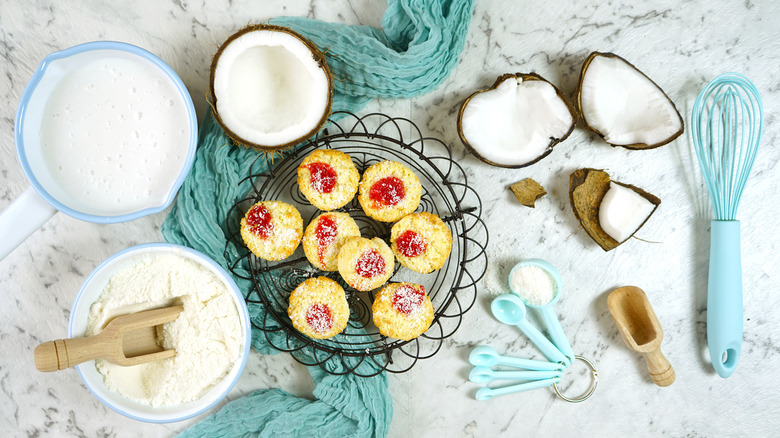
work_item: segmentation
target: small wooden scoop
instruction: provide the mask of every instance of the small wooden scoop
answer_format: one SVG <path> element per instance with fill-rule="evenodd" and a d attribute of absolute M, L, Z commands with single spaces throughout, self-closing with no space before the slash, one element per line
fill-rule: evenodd
<path fill-rule="evenodd" d="M 158 345 L 156 326 L 175 320 L 183 310 L 183 306 L 179 305 L 119 316 L 110 321 L 99 334 L 84 338 L 75 338 L 50 341 L 38 345 L 33 352 L 36 368 L 43 372 L 51 372 L 71 367 L 90 360 L 101 358 L 122 366 L 130 366 L 175 356 L 176 350 L 166 350 Z"/>
<path fill-rule="evenodd" d="M 663 331 L 646 295 L 640 288 L 632 286 L 624 286 L 612 291 L 607 298 L 607 305 L 624 341 L 633 350 L 644 355 L 651 378 L 656 384 L 663 387 L 671 385 L 674 381 L 676 376 L 673 368 L 661 351 L 660 347 L 663 337 Z"/>

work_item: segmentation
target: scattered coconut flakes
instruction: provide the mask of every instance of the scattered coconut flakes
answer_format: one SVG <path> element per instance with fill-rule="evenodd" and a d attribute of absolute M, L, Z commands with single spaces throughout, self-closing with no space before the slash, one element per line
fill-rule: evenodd
<path fill-rule="evenodd" d="M 652 213 L 656 206 L 639 194 L 627 187 L 612 182 L 599 207 L 599 222 L 603 230 L 618 242 L 623 242 L 636 232 Z"/>
<path fill-rule="evenodd" d="M 369 198 L 374 201 L 375 206 L 379 208 L 387 206 L 395 206 L 404 200 L 406 190 L 402 179 L 395 176 L 389 176 L 379 180 L 372 185 L 369 192 Z"/>
<path fill-rule="evenodd" d="M 408 315 L 412 315 L 416 313 L 421 309 L 421 305 L 425 299 L 425 292 L 423 287 L 419 285 L 419 289 L 409 284 L 403 284 L 396 289 L 392 297 L 392 306 L 399 312 Z"/>
<path fill-rule="evenodd" d="M 419 256 L 425 253 L 428 245 L 426 239 L 423 238 L 421 234 L 414 230 L 408 229 L 401 234 L 396 241 L 396 246 L 398 250 L 403 256 L 411 258 Z"/>
<path fill-rule="evenodd" d="M 314 332 L 319 334 L 328 332 L 333 326 L 334 321 L 332 313 L 329 307 L 325 304 L 321 303 L 317 303 L 308 308 L 306 314 L 306 321 Z"/>
<path fill-rule="evenodd" d="M 547 194 L 544 188 L 536 181 L 530 178 L 526 178 L 511 185 L 510 188 L 519 202 L 523 205 L 531 208 L 535 208 L 535 202 L 542 197 Z"/>
<path fill-rule="evenodd" d="M 362 253 L 357 260 L 355 268 L 356 272 L 361 276 L 365 278 L 372 278 L 385 272 L 386 266 L 384 259 L 378 250 L 372 248 Z"/>
<path fill-rule="evenodd" d="M 309 164 L 307 167 L 310 175 L 310 184 L 315 191 L 322 193 L 331 193 L 336 185 L 338 180 L 338 175 L 331 165 L 326 163 L 317 162 Z"/>

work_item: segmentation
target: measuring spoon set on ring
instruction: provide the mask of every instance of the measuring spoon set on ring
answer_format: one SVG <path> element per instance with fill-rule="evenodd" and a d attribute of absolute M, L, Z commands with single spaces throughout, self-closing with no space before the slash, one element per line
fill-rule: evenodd
<path fill-rule="evenodd" d="M 502 356 L 492 347 L 482 345 L 475 347 L 468 358 L 473 367 L 468 379 L 475 383 L 486 383 L 496 380 L 522 381 L 522 383 L 496 388 L 484 387 L 478 390 L 475 396 L 477 400 L 486 400 L 503 395 L 552 386 L 558 396 L 565 401 L 575 403 L 587 400 L 595 391 L 598 381 L 598 373 L 592 362 L 583 356 L 575 355 L 558 319 L 553 308 L 555 303 L 560 299 L 562 288 L 561 276 L 554 266 L 546 261 L 538 259 L 529 259 L 516 264 L 509 276 L 509 286 L 511 293 L 498 296 L 491 302 L 491 312 L 498 321 L 508 325 L 516 326 L 535 344 L 549 361 Z M 575 360 L 581 360 L 591 369 L 592 379 L 590 387 L 583 395 L 574 398 L 565 396 L 558 387 L 562 375 Z M 525 273 L 548 275 L 551 281 L 552 296 L 537 296 L 524 285 L 522 279 Z M 550 338 L 549 339 L 526 319 L 527 306 L 538 310 Z M 511 367 L 515 370 L 495 370 L 494 366 Z"/>

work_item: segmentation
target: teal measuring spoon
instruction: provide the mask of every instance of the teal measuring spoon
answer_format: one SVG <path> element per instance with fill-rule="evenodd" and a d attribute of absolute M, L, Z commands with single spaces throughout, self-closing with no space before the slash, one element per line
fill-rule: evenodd
<path fill-rule="evenodd" d="M 532 381 L 560 377 L 562 372 L 561 370 L 551 371 L 497 371 L 487 367 L 481 366 L 477 366 L 470 371 L 469 380 L 475 383 L 487 383 L 496 380 L 527 380 Z"/>
<path fill-rule="evenodd" d="M 530 390 L 551 386 L 560 382 L 560 377 L 534 381 L 510 386 L 499 388 L 487 388 L 487 387 L 479 389 L 476 393 L 475 398 L 480 401 L 488 400 L 494 397 L 504 395 Z"/>
<path fill-rule="evenodd" d="M 526 336 L 534 343 L 551 362 L 560 362 L 566 366 L 569 362 L 565 356 L 537 329 L 526 320 L 526 310 L 525 305 L 519 297 L 513 294 L 504 294 L 495 298 L 491 304 L 491 310 L 494 317 L 504 324 L 514 325 L 521 329 Z"/>
<path fill-rule="evenodd" d="M 537 259 L 528 259 L 517 264 L 510 273 L 509 278 L 510 291 L 521 298 L 526 306 L 538 309 L 553 343 L 566 357 L 565 365 L 568 366 L 574 360 L 575 355 L 554 310 L 554 306 L 560 298 L 562 289 L 562 280 L 560 274 L 554 266 L 545 260 Z M 534 266 L 542 269 L 552 277 L 555 288 L 554 297 L 548 302 L 540 305 L 529 302 L 525 297 L 522 291 L 514 290 L 511 281 L 516 270 L 525 266 Z"/>
<path fill-rule="evenodd" d="M 500 355 L 496 350 L 488 346 L 477 346 L 471 352 L 469 358 L 470 363 L 475 366 L 479 366 L 490 367 L 498 365 L 509 366 L 531 370 L 548 370 L 546 371 L 564 370 L 563 364 L 544 361 L 534 360 Z"/>

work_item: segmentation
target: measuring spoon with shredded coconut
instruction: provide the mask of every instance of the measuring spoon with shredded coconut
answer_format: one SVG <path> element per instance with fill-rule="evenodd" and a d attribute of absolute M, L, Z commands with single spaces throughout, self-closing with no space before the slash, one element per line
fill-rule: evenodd
<path fill-rule="evenodd" d="M 554 306 L 561 296 L 562 282 L 560 274 L 554 266 L 545 260 L 537 259 L 528 259 L 517 264 L 509 274 L 509 289 L 522 300 L 526 306 L 538 309 L 553 343 L 566 357 L 565 367 L 572 363 L 575 357 L 571 346 L 554 311 Z"/>

